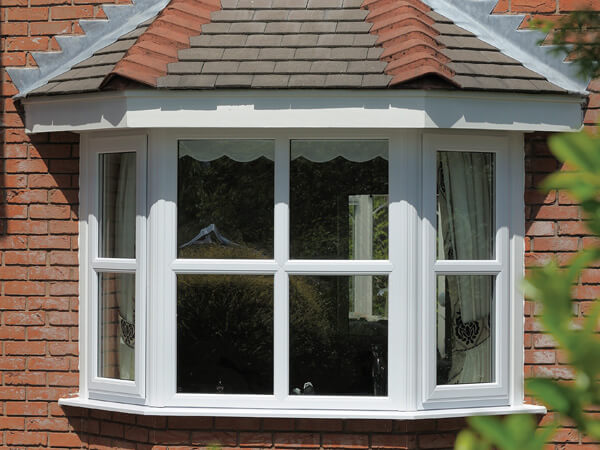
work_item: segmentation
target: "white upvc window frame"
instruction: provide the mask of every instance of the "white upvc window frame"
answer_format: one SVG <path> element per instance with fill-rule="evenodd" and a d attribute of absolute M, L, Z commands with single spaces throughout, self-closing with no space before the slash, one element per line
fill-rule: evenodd
<path fill-rule="evenodd" d="M 422 297 L 422 343 L 421 350 L 423 355 L 422 384 L 422 407 L 426 409 L 437 409 L 480 406 L 501 406 L 509 403 L 509 343 L 512 330 L 509 316 L 510 308 L 510 249 L 509 245 L 511 222 L 511 186 L 504 181 L 510 179 L 510 136 L 490 136 L 482 137 L 465 135 L 425 134 L 423 141 L 423 174 L 429 173 L 434 176 L 423 177 L 423 233 Z M 495 155 L 494 194 L 494 214 L 495 218 L 494 235 L 495 246 L 493 260 L 438 260 L 436 243 L 437 233 L 436 201 L 437 187 L 437 152 L 467 152 L 490 153 Z M 489 383 L 441 385 L 436 384 L 436 278 L 441 275 L 489 275 L 495 277 L 492 315 L 493 323 L 491 337 L 494 351 L 492 360 L 494 381 Z"/>
<path fill-rule="evenodd" d="M 82 315 L 87 317 L 86 335 L 82 342 L 86 343 L 87 355 L 83 364 L 89 398 L 92 399 L 127 402 L 138 404 L 145 404 L 145 393 L 146 281 L 145 277 L 147 260 L 146 215 L 146 156 L 147 136 L 143 134 L 133 134 L 112 136 L 87 136 L 82 139 L 81 174 L 86 180 L 86 190 L 82 189 L 82 216 L 87 218 L 80 235 L 81 243 L 85 242 L 84 251 L 87 255 L 88 264 L 82 264 L 81 274 L 82 278 L 81 289 L 86 293 Z M 98 376 L 99 326 L 99 277 L 101 273 L 126 273 L 135 275 L 135 380 L 122 380 Z M 136 253 L 133 259 L 99 257 L 100 240 L 101 200 L 100 192 L 101 180 L 100 155 L 113 153 L 136 153 Z"/>
<path fill-rule="evenodd" d="M 517 285 L 522 275 L 524 221 L 523 210 L 523 138 L 521 133 L 503 132 L 444 132 L 413 130 L 386 130 L 266 129 L 151 129 L 146 133 L 111 136 L 107 142 L 93 134 L 82 137 L 82 164 L 89 173 L 82 185 L 82 198 L 88 203 L 87 224 L 82 224 L 82 265 L 88 284 L 81 302 L 88 304 L 80 336 L 88 353 L 82 356 L 82 398 L 141 404 L 190 415 L 223 411 L 263 410 L 272 415 L 308 414 L 320 410 L 326 415 L 345 410 L 344 417 L 357 417 L 366 412 L 389 416 L 397 412 L 450 409 L 447 415 L 467 415 L 481 407 L 522 407 L 523 338 L 522 334 L 523 300 Z M 389 284 L 388 393 L 387 397 L 290 396 L 288 385 L 288 274 L 346 275 L 387 275 Z M 331 261 L 289 260 L 289 172 L 290 142 L 296 139 L 386 139 L 389 144 L 389 259 L 385 261 Z M 265 274 L 274 276 L 274 395 L 177 394 L 176 386 L 176 274 L 209 273 Z M 199 260 L 177 259 L 177 166 L 178 142 L 185 139 L 266 139 L 275 141 L 274 259 L 270 260 Z M 108 383 L 93 376 L 94 345 L 93 314 L 95 290 L 91 289 L 94 271 L 100 267 L 92 252 L 97 232 L 92 194 L 97 188 L 90 162 L 98 152 L 96 147 L 111 142 L 111 150 L 124 147 L 118 140 L 144 142 L 148 136 L 147 179 L 138 166 L 138 199 L 147 185 L 147 201 L 138 206 L 138 242 L 136 292 L 142 292 L 147 286 L 147 295 L 136 297 L 136 389 L 124 382 Z M 435 317 L 430 314 L 435 308 L 435 273 L 500 273 L 502 278 L 497 280 L 496 313 L 503 322 L 495 327 L 496 382 L 483 385 L 435 386 Z M 470 263 L 435 262 L 435 175 L 435 149 L 494 152 L 496 157 L 495 193 L 505 193 L 496 197 L 496 260 Z M 146 324 L 147 339 L 138 335 Z M 145 153 L 145 147 L 138 147 L 138 156 Z"/>

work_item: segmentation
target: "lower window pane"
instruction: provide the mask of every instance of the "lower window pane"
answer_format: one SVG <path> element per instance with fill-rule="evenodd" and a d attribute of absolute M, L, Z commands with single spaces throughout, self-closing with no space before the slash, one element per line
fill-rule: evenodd
<path fill-rule="evenodd" d="M 99 350 L 98 373 L 99 377 L 127 380 L 135 380 L 135 275 L 127 273 L 99 273 Z"/>
<path fill-rule="evenodd" d="M 290 276 L 290 395 L 334 395 L 387 396 L 388 298 L 388 276 Z"/>
<path fill-rule="evenodd" d="M 446 275 L 437 277 L 437 385 L 456 384 L 489 383 L 494 382 L 494 362 L 493 321 L 494 289 L 495 276 L 490 275 Z"/>
<path fill-rule="evenodd" d="M 183 393 L 273 394 L 273 277 L 259 275 L 178 275 L 177 283 L 177 391 Z"/>

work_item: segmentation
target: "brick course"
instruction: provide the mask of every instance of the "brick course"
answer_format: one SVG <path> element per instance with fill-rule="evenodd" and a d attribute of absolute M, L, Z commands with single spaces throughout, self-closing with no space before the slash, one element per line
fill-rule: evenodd
<path fill-rule="evenodd" d="M 3 68 L 0 89 L 2 120 L 0 129 L 2 144 L 0 179 L 0 350 L 0 445 L 7 447 L 39 446 L 61 448 L 178 448 L 216 444 L 232 447 L 357 448 L 450 448 L 456 432 L 465 426 L 461 419 L 411 421 L 323 420 L 148 417 L 59 407 L 56 399 L 78 390 L 77 325 L 78 316 L 77 257 L 78 184 L 78 136 L 67 133 L 27 136 L 23 130 L 22 117 L 11 98 L 17 92 Z M 577 207 L 562 193 L 539 194 L 535 188 L 546 175 L 560 166 L 548 152 L 545 134 L 537 133 L 526 138 L 526 193 L 527 267 L 535 266 L 556 257 L 563 263 L 590 241 Z M 35 65 L 30 52 L 36 50 L 57 50 L 55 35 L 81 33 L 77 19 L 104 16 L 100 3 L 112 3 L 108 0 L 2 0 L 0 7 L 0 59 L 2 67 Z M 525 306 L 525 374 L 571 379 L 572 373 L 552 339 L 541 331 L 536 320 L 540 308 L 529 302 Z M 594 0 L 500 0 L 496 13 L 526 13 L 550 17 L 581 6 L 599 7 Z M 575 291 L 580 300 L 574 307 L 574 315 L 583 319 L 600 289 L 600 268 L 592 268 L 584 273 Z M 597 448 L 598 444 L 584 438 L 572 427 L 564 426 L 548 448 Z M 594 92 L 584 120 L 591 127 L 600 115 L 600 82 L 593 82 L 589 88 Z M 553 419 L 549 413 L 540 423 Z"/>

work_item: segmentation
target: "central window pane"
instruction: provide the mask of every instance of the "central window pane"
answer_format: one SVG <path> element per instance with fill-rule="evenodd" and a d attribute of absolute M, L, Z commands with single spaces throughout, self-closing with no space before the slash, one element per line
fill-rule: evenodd
<path fill-rule="evenodd" d="M 178 174 L 178 224 L 177 237 L 179 258 L 256 259 L 273 259 L 274 213 L 274 140 L 183 140 L 179 143 Z"/>
<path fill-rule="evenodd" d="M 186 393 L 225 394 L 273 394 L 273 277 L 258 275 L 178 275 L 177 280 L 177 392 Z"/>
<path fill-rule="evenodd" d="M 384 140 L 293 140 L 291 144 L 290 189 L 290 258 L 299 259 L 375 260 L 388 259 L 388 142 Z"/>
<path fill-rule="evenodd" d="M 355 275 L 345 276 L 290 276 L 290 395 L 330 395 L 387 396 L 388 296 L 388 277 Z"/>

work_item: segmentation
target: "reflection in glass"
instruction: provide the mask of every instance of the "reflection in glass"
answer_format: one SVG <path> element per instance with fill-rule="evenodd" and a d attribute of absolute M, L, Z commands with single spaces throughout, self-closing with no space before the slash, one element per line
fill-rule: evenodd
<path fill-rule="evenodd" d="M 100 256 L 110 258 L 135 258 L 136 192 L 136 155 L 133 151 L 125 153 L 108 153 L 100 155 L 100 185 L 101 231 Z"/>
<path fill-rule="evenodd" d="M 386 140 L 358 141 L 332 140 L 324 141 L 304 140 L 291 141 L 290 192 L 290 249 L 291 259 L 359 259 L 368 260 L 388 258 L 388 144 Z"/>
<path fill-rule="evenodd" d="M 387 396 L 388 298 L 388 276 L 290 276 L 290 395 L 334 395 Z"/>
<path fill-rule="evenodd" d="M 273 277 L 258 275 L 177 275 L 177 392 L 188 393 L 261 394 L 273 394 Z"/>
<path fill-rule="evenodd" d="M 178 258 L 268 259 L 273 258 L 274 195 L 274 142 L 270 140 L 184 140 L 179 142 L 178 183 Z"/>
<path fill-rule="evenodd" d="M 494 205 L 495 201 L 494 179 L 495 167 L 495 157 L 494 153 L 460 152 L 437 152 L 437 199 L 438 233 L 437 258 L 449 260 L 474 260 L 494 258 L 495 211 Z"/>
<path fill-rule="evenodd" d="M 437 279 L 437 385 L 456 384 L 489 383 L 494 381 L 493 350 L 493 323 L 494 285 L 495 277 L 491 275 L 439 275 Z"/>
<path fill-rule="evenodd" d="M 124 380 L 135 380 L 135 274 L 125 273 L 99 273 L 99 329 L 98 376 L 100 377 Z"/>

